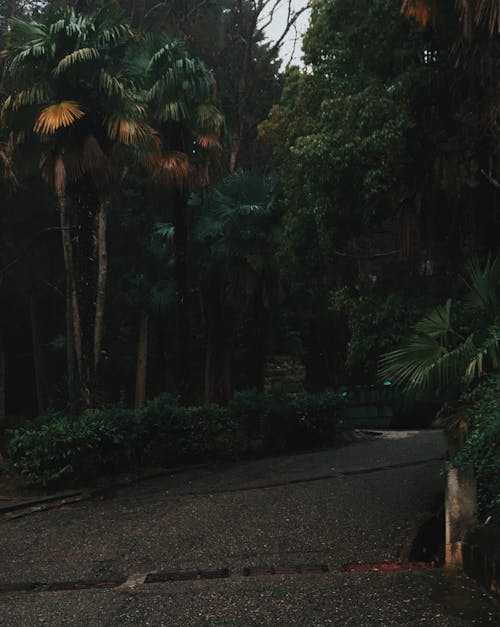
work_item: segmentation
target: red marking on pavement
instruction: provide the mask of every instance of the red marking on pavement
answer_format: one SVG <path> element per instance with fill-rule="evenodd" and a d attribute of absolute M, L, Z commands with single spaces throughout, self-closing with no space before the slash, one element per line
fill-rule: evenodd
<path fill-rule="evenodd" d="M 370 572 L 375 571 L 384 572 L 401 571 L 424 570 L 433 568 L 433 564 L 426 562 L 412 562 L 408 563 L 389 563 L 367 564 L 347 564 L 342 567 L 343 572 Z"/>

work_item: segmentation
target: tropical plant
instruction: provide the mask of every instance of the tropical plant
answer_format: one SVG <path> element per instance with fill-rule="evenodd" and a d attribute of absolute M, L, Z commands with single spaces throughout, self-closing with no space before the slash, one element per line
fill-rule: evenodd
<path fill-rule="evenodd" d="M 482 265 L 477 259 L 468 264 L 465 281 L 469 293 L 462 309 L 469 314 L 469 320 L 462 329 L 458 323 L 457 317 L 452 315 L 452 299 L 448 300 L 445 304 L 436 308 L 415 325 L 415 333 L 406 340 L 401 347 L 383 355 L 380 364 L 380 375 L 386 377 L 410 391 L 423 390 L 444 391 L 448 388 L 461 384 L 467 386 L 481 378 L 487 371 L 497 370 L 500 362 L 500 263 L 498 259 L 488 260 Z"/>
<path fill-rule="evenodd" d="M 212 74 L 200 60 L 189 55 L 182 43 L 174 40 L 163 34 L 145 36 L 140 42 L 130 48 L 126 65 L 136 90 L 148 107 L 149 120 L 156 133 L 158 151 L 150 158 L 149 166 L 153 179 L 166 190 L 168 207 L 173 225 L 177 311 L 177 365 L 178 387 L 181 394 L 187 397 L 189 389 L 189 339 L 190 333 L 189 310 L 188 257 L 188 199 L 191 192 L 199 189 L 208 183 L 211 177 L 211 166 L 217 165 L 224 131 L 224 118 L 213 103 L 215 82 Z"/>
<path fill-rule="evenodd" d="M 500 378 L 497 372 L 484 378 L 479 385 L 472 390 L 467 390 L 461 397 L 461 408 L 464 421 L 467 427 L 467 437 L 463 447 L 451 461 L 458 466 L 473 465 L 478 485 L 478 514 L 484 520 L 488 515 L 492 515 L 496 521 L 500 521 Z"/>
<path fill-rule="evenodd" d="M 498 105 L 498 95 L 500 88 L 500 75 L 498 71 L 498 59 L 500 51 L 500 3 L 496 0 L 457 0 L 453 3 L 436 2 L 438 0 L 403 0 L 402 10 L 425 27 L 430 22 L 451 28 L 455 39 L 451 52 L 456 64 L 464 69 L 474 93 L 479 87 L 483 93 L 480 105 L 479 134 L 482 140 L 487 139 L 487 151 L 482 170 L 486 180 L 497 190 L 500 186 L 500 156 L 498 150 L 498 137 L 500 130 L 500 113 Z"/>
<path fill-rule="evenodd" d="M 16 142 L 25 146 L 25 154 L 32 152 L 34 142 L 41 151 L 40 168 L 45 179 L 53 186 L 58 202 L 66 272 L 67 345 L 68 379 L 71 388 L 74 377 L 73 365 L 76 357 L 83 406 L 88 407 L 95 403 L 96 375 L 99 368 L 104 325 L 104 306 L 107 275 L 106 223 L 113 183 L 120 162 L 118 149 L 133 149 L 147 153 L 152 147 L 152 131 L 145 121 L 146 106 L 139 101 L 123 71 L 124 54 L 134 37 L 131 30 L 122 20 L 121 13 L 114 2 L 108 1 L 93 15 L 84 15 L 67 8 L 49 11 L 41 22 L 12 19 L 6 53 L 9 59 L 9 70 L 19 86 L 6 98 L 2 111 L 3 122 L 12 132 Z"/>
<path fill-rule="evenodd" d="M 196 241 L 203 247 L 202 288 L 207 339 L 207 347 L 205 367 L 205 401 L 226 403 L 230 399 L 232 391 L 231 370 L 232 350 L 236 332 L 243 315 L 251 310 L 259 319 L 260 323 L 265 328 L 267 314 L 279 299 L 281 290 L 276 255 L 280 233 L 281 212 L 277 202 L 276 184 L 274 180 L 243 171 L 234 171 L 218 185 L 208 190 L 203 199 L 197 198 L 202 210 L 196 232 Z"/>

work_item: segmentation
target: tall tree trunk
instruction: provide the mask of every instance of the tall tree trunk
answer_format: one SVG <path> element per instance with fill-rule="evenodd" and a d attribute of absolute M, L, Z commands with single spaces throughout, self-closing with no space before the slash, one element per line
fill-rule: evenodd
<path fill-rule="evenodd" d="M 81 369 L 82 352 L 81 339 L 81 329 L 76 292 L 75 270 L 73 256 L 71 227 L 72 223 L 69 215 L 67 199 L 65 195 L 58 195 L 58 201 L 64 258 L 66 278 L 66 334 L 67 368 L 68 391 L 70 399 L 74 396 L 75 373 L 75 358 L 78 365 L 78 369 Z"/>
<path fill-rule="evenodd" d="M 6 412 L 6 355 L 5 348 L 4 331 L 2 327 L 0 327 L 0 436 L 2 436 L 5 430 Z"/>
<path fill-rule="evenodd" d="M 220 298 L 220 294 L 216 296 L 209 297 L 206 309 L 207 333 L 207 345 L 205 363 L 205 385 L 204 396 L 205 404 L 218 404 L 225 405 L 230 401 L 232 394 L 232 354 L 234 330 L 234 319 L 229 319 Z"/>
<path fill-rule="evenodd" d="M 190 325 L 188 295 L 188 268 L 187 264 L 188 256 L 188 231 L 186 215 L 187 211 L 187 197 L 185 193 L 175 194 L 173 210 L 176 292 L 176 306 L 177 328 L 176 366 L 177 388 L 182 400 L 188 400 L 190 389 L 189 355 L 190 343 Z"/>
<path fill-rule="evenodd" d="M 99 207 L 96 219 L 96 233 L 97 251 L 98 267 L 96 307 L 94 333 L 94 367 L 97 374 L 100 361 L 104 324 L 104 317 L 105 299 L 107 280 L 107 270 L 108 268 L 106 234 L 108 202 L 104 200 L 99 203 Z"/>
<path fill-rule="evenodd" d="M 141 409 L 144 405 L 146 396 L 147 378 L 148 351 L 149 339 L 149 315 L 145 310 L 141 310 L 138 341 L 137 359 L 136 382 L 135 405 L 136 409 Z"/>
<path fill-rule="evenodd" d="M 98 299 L 98 281 L 103 278 L 98 276 L 98 270 L 100 263 L 98 248 L 98 234 L 95 229 L 99 222 L 98 215 L 100 208 L 100 199 L 91 177 L 85 177 L 76 183 L 72 189 L 72 198 L 76 232 L 77 236 L 73 245 L 77 304 L 76 309 L 79 315 L 81 344 L 81 360 L 79 364 L 80 392 L 83 409 L 93 408 L 97 402 L 96 357 L 95 353 L 96 325 L 96 307 Z"/>
<path fill-rule="evenodd" d="M 36 301 L 34 295 L 31 295 L 30 300 L 30 312 L 32 333 L 33 353 L 33 361 L 37 401 L 38 413 L 42 414 L 45 408 L 45 388 L 46 390 L 44 371 L 45 373 L 44 364 L 43 351 L 40 339 L 39 322 Z"/>

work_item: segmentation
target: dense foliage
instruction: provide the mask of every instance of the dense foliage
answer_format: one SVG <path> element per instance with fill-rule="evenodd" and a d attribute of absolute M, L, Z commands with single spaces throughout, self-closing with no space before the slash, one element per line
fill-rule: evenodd
<path fill-rule="evenodd" d="M 47 482 L 120 469 L 146 455 L 166 463 L 246 450 L 245 437 L 274 452 L 331 441 L 330 398 L 269 399 L 237 390 L 264 389 L 266 356 L 291 354 L 301 357 L 307 369 L 306 390 L 321 391 L 377 383 L 377 356 L 392 352 L 384 374 L 395 380 L 427 381 L 450 401 L 465 383 L 475 383 L 498 366 L 498 264 L 491 262 L 499 250 L 498 55 L 498 10 L 494 1 L 317 0 L 313 3 L 300 67 L 281 67 L 280 45 L 291 33 L 300 10 L 291 11 L 281 34 L 271 41 L 264 27 L 273 15 L 275 3 L 226 0 L 169 2 L 14 0 L 0 3 L 0 195 L 0 432 L 52 407 L 58 413 L 16 431 L 9 448 L 15 467 L 32 480 Z M 498 432 L 486 421 L 473 427 L 469 447 L 481 446 Z M 401 350 L 397 348 L 419 318 L 434 308 Z M 465 281 L 459 276 L 466 259 L 477 259 Z M 466 295 L 472 285 L 476 303 Z"/>
<path fill-rule="evenodd" d="M 340 399 L 336 394 L 294 397 L 265 397 L 261 394 L 250 391 L 237 394 L 229 406 L 187 407 L 179 406 L 176 398 L 166 394 L 149 402 L 142 410 L 133 411 L 120 406 L 86 411 L 77 421 L 61 413 L 49 414 L 25 425 L 11 434 L 7 449 L 11 469 L 22 476 L 30 483 L 38 485 L 56 484 L 69 479 L 80 482 L 94 480 L 104 474 L 142 466 L 171 467 L 174 463 L 212 460 L 223 457 L 234 457 L 250 453 L 274 453 L 303 450 L 315 446 L 333 444 L 337 433 Z M 250 447 L 257 440 L 257 448 Z"/>
<path fill-rule="evenodd" d="M 461 399 L 464 416 L 467 421 L 468 435 L 464 446 L 453 460 L 456 465 L 461 466 L 469 464 L 473 465 L 478 483 L 478 493 L 479 517 L 483 522 L 490 514 L 496 522 L 500 522 L 500 376 L 492 375 L 483 380 L 476 389 L 463 395 Z"/>

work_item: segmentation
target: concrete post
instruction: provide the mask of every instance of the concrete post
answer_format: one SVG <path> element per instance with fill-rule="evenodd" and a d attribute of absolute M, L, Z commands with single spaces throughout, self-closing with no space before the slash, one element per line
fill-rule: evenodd
<path fill-rule="evenodd" d="M 448 464 L 445 497 L 446 550 L 445 555 L 445 566 L 451 568 L 459 568 L 463 567 L 462 546 L 468 531 L 476 524 L 476 483 L 472 466 L 462 469 L 454 468 Z"/>

